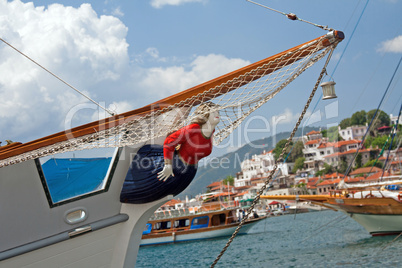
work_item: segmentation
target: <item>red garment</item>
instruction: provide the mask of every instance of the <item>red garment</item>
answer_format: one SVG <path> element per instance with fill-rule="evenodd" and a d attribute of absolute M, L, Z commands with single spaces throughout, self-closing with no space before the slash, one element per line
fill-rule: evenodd
<path fill-rule="evenodd" d="M 211 154 L 212 150 L 212 141 L 211 137 L 207 138 L 202 134 L 200 124 L 191 124 L 184 127 L 173 133 L 166 138 L 163 146 L 164 158 L 172 160 L 175 149 L 176 146 L 180 144 L 179 154 L 184 161 L 188 164 L 194 165 L 201 159 Z"/>

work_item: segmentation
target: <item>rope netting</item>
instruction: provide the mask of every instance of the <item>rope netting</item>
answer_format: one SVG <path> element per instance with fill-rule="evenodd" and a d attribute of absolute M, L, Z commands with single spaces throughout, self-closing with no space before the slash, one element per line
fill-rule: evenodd
<path fill-rule="evenodd" d="M 52 144 L 0 160 L 0 168 L 27 160 L 71 151 L 84 150 L 95 148 L 116 147 L 130 146 L 162 139 L 172 132 L 188 124 L 195 116 L 194 111 L 198 105 L 209 101 L 215 104 L 208 112 L 219 110 L 221 119 L 215 131 L 214 138 L 214 144 L 216 145 L 223 141 L 233 130 L 237 128 L 246 117 L 276 95 L 303 72 L 325 56 L 340 40 L 333 39 L 331 44 L 323 45 L 324 39 L 328 41 L 328 36 L 323 36 L 301 46 L 294 50 L 289 50 L 281 53 L 274 59 L 245 72 L 209 89 L 175 103 L 162 108 L 160 102 L 156 108 L 145 114 L 124 118 L 124 122 L 115 126 L 100 128 L 94 133 L 82 136 L 78 136 L 72 133 L 70 138 L 67 130 L 66 132 L 67 140 Z"/>

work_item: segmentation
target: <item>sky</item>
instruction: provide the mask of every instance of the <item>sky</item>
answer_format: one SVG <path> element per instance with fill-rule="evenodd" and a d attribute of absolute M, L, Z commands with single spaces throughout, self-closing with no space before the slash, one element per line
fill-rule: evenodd
<path fill-rule="evenodd" d="M 289 20 L 283 15 L 244 0 L 136 0 L 132 1 L 112 0 L 98 1 L 62 0 L 16 1 L 0 0 L 0 37 L 56 75 L 108 109 L 118 113 L 138 108 L 320 36 L 326 34 L 324 30 L 307 23 Z M 322 94 L 318 91 L 301 126 L 332 127 L 358 110 L 376 110 L 402 55 L 402 21 L 399 14 L 402 9 L 402 0 L 340 0 L 334 1 L 260 0 L 256 2 L 279 11 L 296 14 L 299 18 L 345 32 L 345 40 L 339 44 L 328 67 L 325 81 L 335 80 L 337 98 L 329 101 L 319 100 Z M 26 142 L 105 117 L 104 111 L 0 41 L 0 141 L 10 140 Z M 246 120 L 240 129 L 231 135 L 231 140 L 216 150 L 220 154 L 234 150 L 247 142 L 292 129 L 307 100 L 322 67 L 323 62 L 309 70 L 253 114 L 265 118 L 268 125 Z M 398 70 L 381 107 L 387 113 L 398 114 L 402 99 L 402 70 Z M 245 126 L 258 129 L 246 133 Z"/>

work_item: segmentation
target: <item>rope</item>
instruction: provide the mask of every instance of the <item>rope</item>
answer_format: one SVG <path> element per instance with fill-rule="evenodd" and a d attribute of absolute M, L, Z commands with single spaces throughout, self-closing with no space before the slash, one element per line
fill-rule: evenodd
<path fill-rule="evenodd" d="M 326 62 L 324 66 L 309 97 L 307 102 L 291 134 L 280 155 L 276 161 L 274 166 L 264 184 L 260 189 L 257 195 L 254 199 L 251 205 L 247 211 L 247 213 L 238 226 L 225 246 L 212 264 L 211 268 L 215 267 L 215 266 L 223 255 L 234 239 L 237 235 L 243 225 L 248 218 L 255 206 L 260 199 L 260 197 L 272 179 L 272 177 L 278 167 L 278 163 L 282 160 L 284 155 L 290 144 L 298 128 L 301 123 L 308 108 L 314 96 L 323 77 L 326 72 L 326 66 L 327 66 L 335 48 L 336 48 L 336 43 L 332 48 L 329 54 Z"/>
<path fill-rule="evenodd" d="M 327 27 L 329 26 L 324 26 L 307 21 L 299 18 L 296 14 L 292 13 L 285 13 L 274 9 L 258 3 L 250 0 L 246 0 L 246 1 L 257 5 L 265 8 L 283 15 L 287 17 L 288 19 L 293 20 L 299 20 L 299 21 L 307 23 L 327 31 L 333 31 L 334 29 Z"/>
<path fill-rule="evenodd" d="M 95 104 L 102 109 L 108 113 L 112 116 L 116 115 L 115 114 L 99 104 L 99 103 L 96 102 L 88 96 L 71 85 L 53 73 L 44 67 L 16 48 L 9 43 L 4 40 L 5 39 L 0 38 L 0 40 L 9 46 L 28 59 L 47 72 L 65 84 L 87 99 Z"/>
<path fill-rule="evenodd" d="M 390 242 L 379 251 L 378 253 L 380 253 L 385 250 L 388 246 L 395 242 L 402 234 L 402 232 L 397 236 Z"/>
<path fill-rule="evenodd" d="M 384 165 L 381 177 L 381 181 L 383 177 L 386 169 L 389 158 L 393 143 L 395 135 L 396 135 L 398 129 L 399 119 L 400 115 L 401 117 L 402 108 L 402 104 L 401 104 L 397 119 L 395 124 L 395 128 L 393 128 L 393 133 L 391 141 L 389 147 L 388 152 L 389 152 L 388 154 L 385 162 Z"/>

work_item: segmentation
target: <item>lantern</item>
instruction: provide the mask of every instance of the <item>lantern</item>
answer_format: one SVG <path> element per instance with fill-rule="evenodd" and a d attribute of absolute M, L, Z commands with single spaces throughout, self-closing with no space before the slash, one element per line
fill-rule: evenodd
<path fill-rule="evenodd" d="M 331 99 L 336 98 L 337 98 L 336 93 L 335 95 L 335 90 L 334 85 L 337 84 L 333 81 L 328 81 L 330 82 L 322 82 L 320 86 L 322 87 L 323 93 L 323 100 Z"/>

